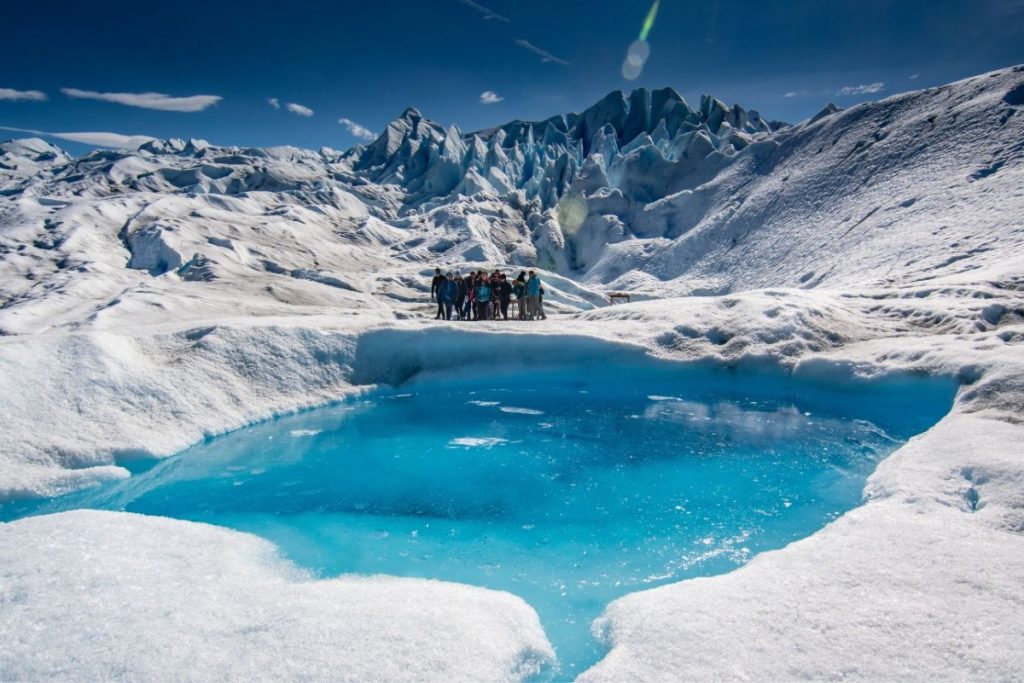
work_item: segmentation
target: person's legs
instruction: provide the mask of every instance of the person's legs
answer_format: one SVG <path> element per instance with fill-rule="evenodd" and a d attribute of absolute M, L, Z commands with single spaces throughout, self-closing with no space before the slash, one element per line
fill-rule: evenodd
<path fill-rule="evenodd" d="M 540 318 L 546 320 L 546 315 L 544 311 L 543 302 L 543 297 L 538 297 L 538 314 Z"/>
<path fill-rule="evenodd" d="M 501 302 L 501 313 L 504 320 L 508 320 L 509 316 L 508 315 L 508 310 L 510 303 L 510 301 L 504 298 Z"/>
<path fill-rule="evenodd" d="M 452 320 L 452 312 L 453 304 L 450 302 L 446 302 L 444 306 L 445 310 L 445 320 Z"/>
<path fill-rule="evenodd" d="M 435 319 L 442 319 L 444 315 L 444 305 L 440 297 L 437 299 L 437 303 L 438 307 Z"/>

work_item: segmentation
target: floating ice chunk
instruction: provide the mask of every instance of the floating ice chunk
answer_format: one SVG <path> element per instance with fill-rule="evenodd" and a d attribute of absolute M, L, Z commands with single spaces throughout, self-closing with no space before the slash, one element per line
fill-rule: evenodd
<path fill-rule="evenodd" d="M 448 447 L 481 448 L 488 448 L 508 442 L 506 439 L 498 437 L 457 437 L 448 442 Z"/>
<path fill-rule="evenodd" d="M 544 414 L 544 411 L 534 409 L 515 407 L 504 406 L 500 408 L 500 411 L 508 413 L 530 415 L 540 415 Z"/>
<path fill-rule="evenodd" d="M 467 404 L 478 405 L 476 406 L 488 407 L 497 406 L 501 403 L 495 401 L 472 400 L 467 402 Z"/>
<path fill-rule="evenodd" d="M 323 430 L 300 429 L 295 430 L 291 430 L 289 434 L 293 437 L 298 438 L 309 436 L 314 436 L 321 433 Z"/>

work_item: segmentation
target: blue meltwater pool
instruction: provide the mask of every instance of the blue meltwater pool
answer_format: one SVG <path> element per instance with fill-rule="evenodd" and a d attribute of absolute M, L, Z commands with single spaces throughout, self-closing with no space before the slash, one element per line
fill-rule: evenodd
<path fill-rule="evenodd" d="M 569 678 L 598 660 L 604 651 L 589 632 L 591 623 L 609 602 L 622 595 L 680 579 L 729 571 L 758 554 L 811 534 L 860 502 L 863 484 L 878 462 L 911 436 L 927 429 L 949 410 L 956 387 L 951 380 L 910 378 L 842 385 L 812 383 L 777 374 L 714 370 L 651 362 L 636 366 L 502 370 L 468 375 L 423 377 L 325 408 L 275 420 L 212 439 L 158 463 L 136 464 L 131 478 L 49 501 L 8 505 L 0 510 L 3 519 L 83 507 L 121 510 L 207 522 L 257 534 L 275 542 L 286 557 L 326 578 L 348 572 L 436 578 L 499 589 L 519 595 L 535 608 L 559 658 L 556 678 Z"/>

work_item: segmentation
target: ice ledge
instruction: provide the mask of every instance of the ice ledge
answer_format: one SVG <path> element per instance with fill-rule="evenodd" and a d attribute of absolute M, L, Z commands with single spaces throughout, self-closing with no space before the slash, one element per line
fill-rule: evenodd
<path fill-rule="evenodd" d="M 169 677 L 193 681 L 264 680 L 400 681 L 515 680 L 539 675 L 555 658 L 535 613 L 522 599 L 506 593 L 439 581 L 374 576 L 317 580 L 278 557 L 274 545 L 252 536 L 202 524 L 123 513 L 79 511 L 0 524 L 0 642 L 0 678 L 7 680 L 165 680 Z"/>

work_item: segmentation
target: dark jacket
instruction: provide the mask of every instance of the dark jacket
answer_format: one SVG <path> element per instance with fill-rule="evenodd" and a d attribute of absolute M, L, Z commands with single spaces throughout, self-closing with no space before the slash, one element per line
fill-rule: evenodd
<path fill-rule="evenodd" d="M 441 284 L 448 279 L 443 275 L 435 275 L 432 280 L 431 289 L 431 298 L 435 297 L 438 293 L 438 290 Z"/>
<path fill-rule="evenodd" d="M 507 302 L 510 300 L 512 293 L 512 285 L 506 280 L 499 281 L 495 287 L 495 294 L 498 299 L 503 302 Z"/>

